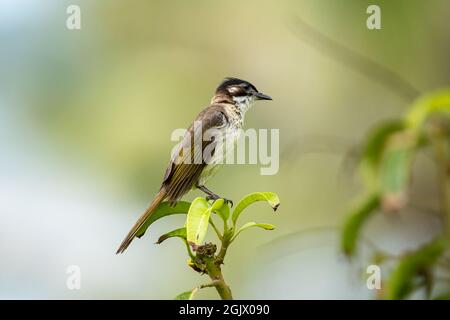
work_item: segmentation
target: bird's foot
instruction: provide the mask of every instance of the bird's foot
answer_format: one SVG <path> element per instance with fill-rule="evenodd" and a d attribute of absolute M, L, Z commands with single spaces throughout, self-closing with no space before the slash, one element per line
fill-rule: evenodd
<path fill-rule="evenodd" d="M 223 199 L 226 204 L 230 205 L 231 209 L 233 206 L 234 205 L 232 200 L 222 197 L 221 197 L 217 195 L 208 195 L 206 198 L 207 201 L 211 200 L 215 201 L 219 199 Z"/>
<path fill-rule="evenodd" d="M 222 199 L 226 202 L 225 203 L 231 206 L 232 209 L 233 205 L 233 201 L 229 199 L 224 198 L 218 195 L 212 191 L 207 188 L 206 186 L 202 185 L 197 185 L 197 188 L 201 190 L 205 193 L 207 194 L 206 199 L 207 201 L 211 200 L 216 201 L 214 200 Z"/>

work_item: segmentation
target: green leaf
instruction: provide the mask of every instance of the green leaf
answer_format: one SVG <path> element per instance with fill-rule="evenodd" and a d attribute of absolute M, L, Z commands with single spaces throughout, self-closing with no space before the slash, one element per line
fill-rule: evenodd
<path fill-rule="evenodd" d="M 423 272 L 426 272 L 428 268 L 432 267 L 434 264 L 444 252 L 446 247 L 446 242 L 443 236 L 423 246 L 417 250 L 405 256 L 391 274 L 387 284 L 387 299 L 403 299 L 413 292 L 415 287 L 414 283 L 417 277 L 421 277 Z"/>
<path fill-rule="evenodd" d="M 199 289 L 200 288 L 196 287 L 190 291 L 187 291 L 182 293 L 175 297 L 175 300 L 193 300 L 195 294 L 196 294 Z"/>
<path fill-rule="evenodd" d="M 380 177 L 382 181 L 382 192 L 393 192 L 395 193 L 403 191 L 407 182 L 409 175 L 411 151 L 407 149 L 394 149 L 396 150 L 391 150 L 387 153 L 383 162 L 383 166 L 381 172 Z"/>
<path fill-rule="evenodd" d="M 420 97 L 413 105 L 410 112 L 406 115 L 406 121 L 409 127 L 417 132 L 421 130 L 425 122 L 430 115 L 436 113 L 443 113 L 450 117 L 450 89 L 445 89 Z"/>
<path fill-rule="evenodd" d="M 188 212 L 186 225 L 187 235 L 187 241 L 191 244 L 200 245 L 203 241 L 206 235 L 207 231 L 212 208 L 204 198 L 198 197 L 192 202 Z"/>
<path fill-rule="evenodd" d="M 385 153 L 380 169 L 380 177 L 379 175 L 381 190 L 383 197 L 383 208 L 388 211 L 397 211 L 403 207 L 406 202 L 406 190 L 410 180 L 410 176 L 414 151 L 415 141 L 411 140 L 414 138 L 407 132 L 395 135 L 390 139 L 392 140 L 391 145 Z"/>
<path fill-rule="evenodd" d="M 354 254 L 356 250 L 358 238 L 362 227 L 367 220 L 375 210 L 379 207 L 380 203 L 380 195 L 376 193 L 371 195 L 366 198 L 350 212 L 349 216 L 346 221 L 344 225 L 341 241 L 341 245 L 342 249 L 346 255 L 350 256 Z"/>
<path fill-rule="evenodd" d="M 373 131 L 369 135 L 366 141 L 364 150 L 363 151 L 363 158 L 371 164 L 371 165 L 376 166 L 380 161 L 382 157 L 382 153 L 386 143 L 389 137 L 394 133 L 401 131 L 405 128 L 403 121 L 399 120 L 391 120 L 385 122 L 380 125 Z"/>
<path fill-rule="evenodd" d="M 390 120 L 392 121 L 387 121 L 380 125 L 370 133 L 366 140 L 364 149 L 362 153 L 361 170 L 363 176 L 367 186 L 370 188 L 376 187 L 377 183 L 378 169 L 384 154 L 387 143 L 392 134 L 401 131 L 405 128 L 403 121 L 399 120 Z"/>
<path fill-rule="evenodd" d="M 215 200 L 211 206 L 212 210 L 212 211 L 216 211 L 221 209 L 225 202 L 224 199 L 218 199 L 216 200 Z"/>
<path fill-rule="evenodd" d="M 271 206 L 274 211 L 276 211 L 280 203 L 279 197 L 275 193 L 269 192 L 257 192 L 250 194 L 245 197 L 239 202 L 234 210 L 232 217 L 233 224 L 236 225 L 237 220 L 244 209 L 255 202 L 261 201 L 265 201 Z"/>
<path fill-rule="evenodd" d="M 219 215 L 225 223 L 227 221 L 230 215 L 230 206 L 229 208 L 228 204 L 224 204 L 224 200 L 222 199 L 220 199 L 216 201 L 216 202 L 220 200 L 222 201 L 222 205 L 220 207 L 216 206 L 213 206 L 213 211 Z"/>
<path fill-rule="evenodd" d="M 249 223 L 244 224 L 236 233 L 233 238 L 233 240 L 243 231 L 249 228 L 254 227 L 258 227 L 267 230 L 274 230 L 275 228 L 275 226 L 271 224 L 261 223 L 251 222 L 247 222 Z"/>
<path fill-rule="evenodd" d="M 180 228 L 167 233 L 159 237 L 159 238 L 156 243 L 157 244 L 159 244 L 169 238 L 178 237 L 186 240 L 186 228 L 184 227 L 182 228 Z"/>
<path fill-rule="evenodd" d="M 159 205 L 146 222 L 138 231 L 136 236 L 139 238 L 143 236 L 146 231 L 148 227 L 156 221 L 162 218 L 170 215 L 179 214 L 187 214 L 191 203 L 184 201 L 179 201 L 174 207 L 170 206 L 168 202 L 164 202 Z"/>

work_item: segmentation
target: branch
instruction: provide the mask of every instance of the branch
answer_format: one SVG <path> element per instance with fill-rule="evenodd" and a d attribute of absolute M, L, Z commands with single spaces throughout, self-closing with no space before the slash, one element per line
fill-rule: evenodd
<path fill-rule="evenodd" d="M 403 78 L 391 70 L 371 59 L 348 48 L 327 36 L 310 25 L 297 16 L 293 21 L 291 25 L 293 33 L 319 51 L 326 55 L 359 72 L 383 85 L 389 89 L 396 88 L 396 92 L 409 102 L 420 96 L 420 91 Z"/>
<path fill-rule="evenodd" d="M 207 273 L 211 279 L 213 284 L 220 296 L 224 300 L 231 300 L 233 299 L 230 287 L 226 283 L 223 277 L 221 270 L 221 264 L 222 259 L 214 255 L 217 249 L 216 245 L 210 243 L 197 247 L 197 254 L 194 260 L 195 266 L 194 270 Z M 224 255 L 227 253 L 225 248 Z"/>

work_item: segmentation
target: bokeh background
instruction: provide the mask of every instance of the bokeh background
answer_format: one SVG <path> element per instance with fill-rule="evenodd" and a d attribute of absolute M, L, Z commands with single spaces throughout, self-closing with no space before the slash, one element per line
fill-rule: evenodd
<path fill-rule="evenodd" d="M 422 92 L 446 86 L 450 83 L 450 2 L 446 0 L 427 0 L 367 1 L 363 0 L 219 1 L 76 1 L 0 0 L 0 298 L 100 299 L 105 298 L 169 299 L 207 280 L 187 268 L 184 244 L 175 240 L 153 245 L 158 236 L 183 224 L 183 216 L 169 217 L 153 225 L 145 237 L 134 242 L 125 254 L 116 256 L 115 251 L 123 237 L 157 191 L 173 145 L 169 137 L 174 129 L 187 127 L 198 112 L 207 105 L 216 86 L 226 75 L 246 79 L 274 98 L 274 102 L 257 104 L 246 116 L 246 127 L 280 129 L 280 172 L 273 176 L 260 176 L 258 165 L 228 165 L 210 181 L 210 188 L 236 201 L 252 191 L 272 191 L 279 194 L 282 203 L 276 215 L 262 204 L 247 210 L 247 219 L 276 224 L 277 230 L 269 232 L 254 230 L 244 233 L 228 254 L 224 272 L 236 298 L 285 299 L 366 299 L 375 296 L 365 285 L 364 261 L 348 262 L 338 251 L 338 237 L 345 211 L 360 189 L 352 167 L 351 151 L 378 120 L 400 116 L 411 102 L 395 86 L 385 84 L 340 62 L 331 51 L 320 50 L 303 39 L 295 19 L 299 17 L 331 39 L 395 72 Z M 392 252 L 414 247 L 430 238 L 440 224 L 426 213 L 437 209 L 433 172 L 427 159 L 418 159 L 422 169 L 415 178 L 417 195 L 410 207 L 396 215 L 380 215 L 374 218 L 365 234 L 382 249 Z M 382 12 L 382 30 L 371 31 L 366 28 L 366 9 L 371 3 L 380 5 Z M 71 3 L 81 6 L 81 30 L 71 31 L 66 28 L 66 9 Z M 81 267 L 81 290 L 68 290 L 66 269 L 70 264 Z M 217 298 L 214 289 L 204 289 L 198 298 Z M 185 197 L 189 201 L 202 193 L 195 191 Z"/>

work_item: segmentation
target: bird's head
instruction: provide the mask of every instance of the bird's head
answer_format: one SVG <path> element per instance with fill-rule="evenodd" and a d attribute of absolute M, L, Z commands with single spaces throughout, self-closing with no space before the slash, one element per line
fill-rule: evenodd
<path fill-rule="evenodd" d="M 247 81 L 235 78 L 228 77 L 224 79 L 221 84 L 217 87 L 216 91 L 215 96 L 224 96 L 233 101 L 235 105 L 245 111 L 257 100 L 272 100 L 271 97 L 258 91 L 254 85 Z"/>

